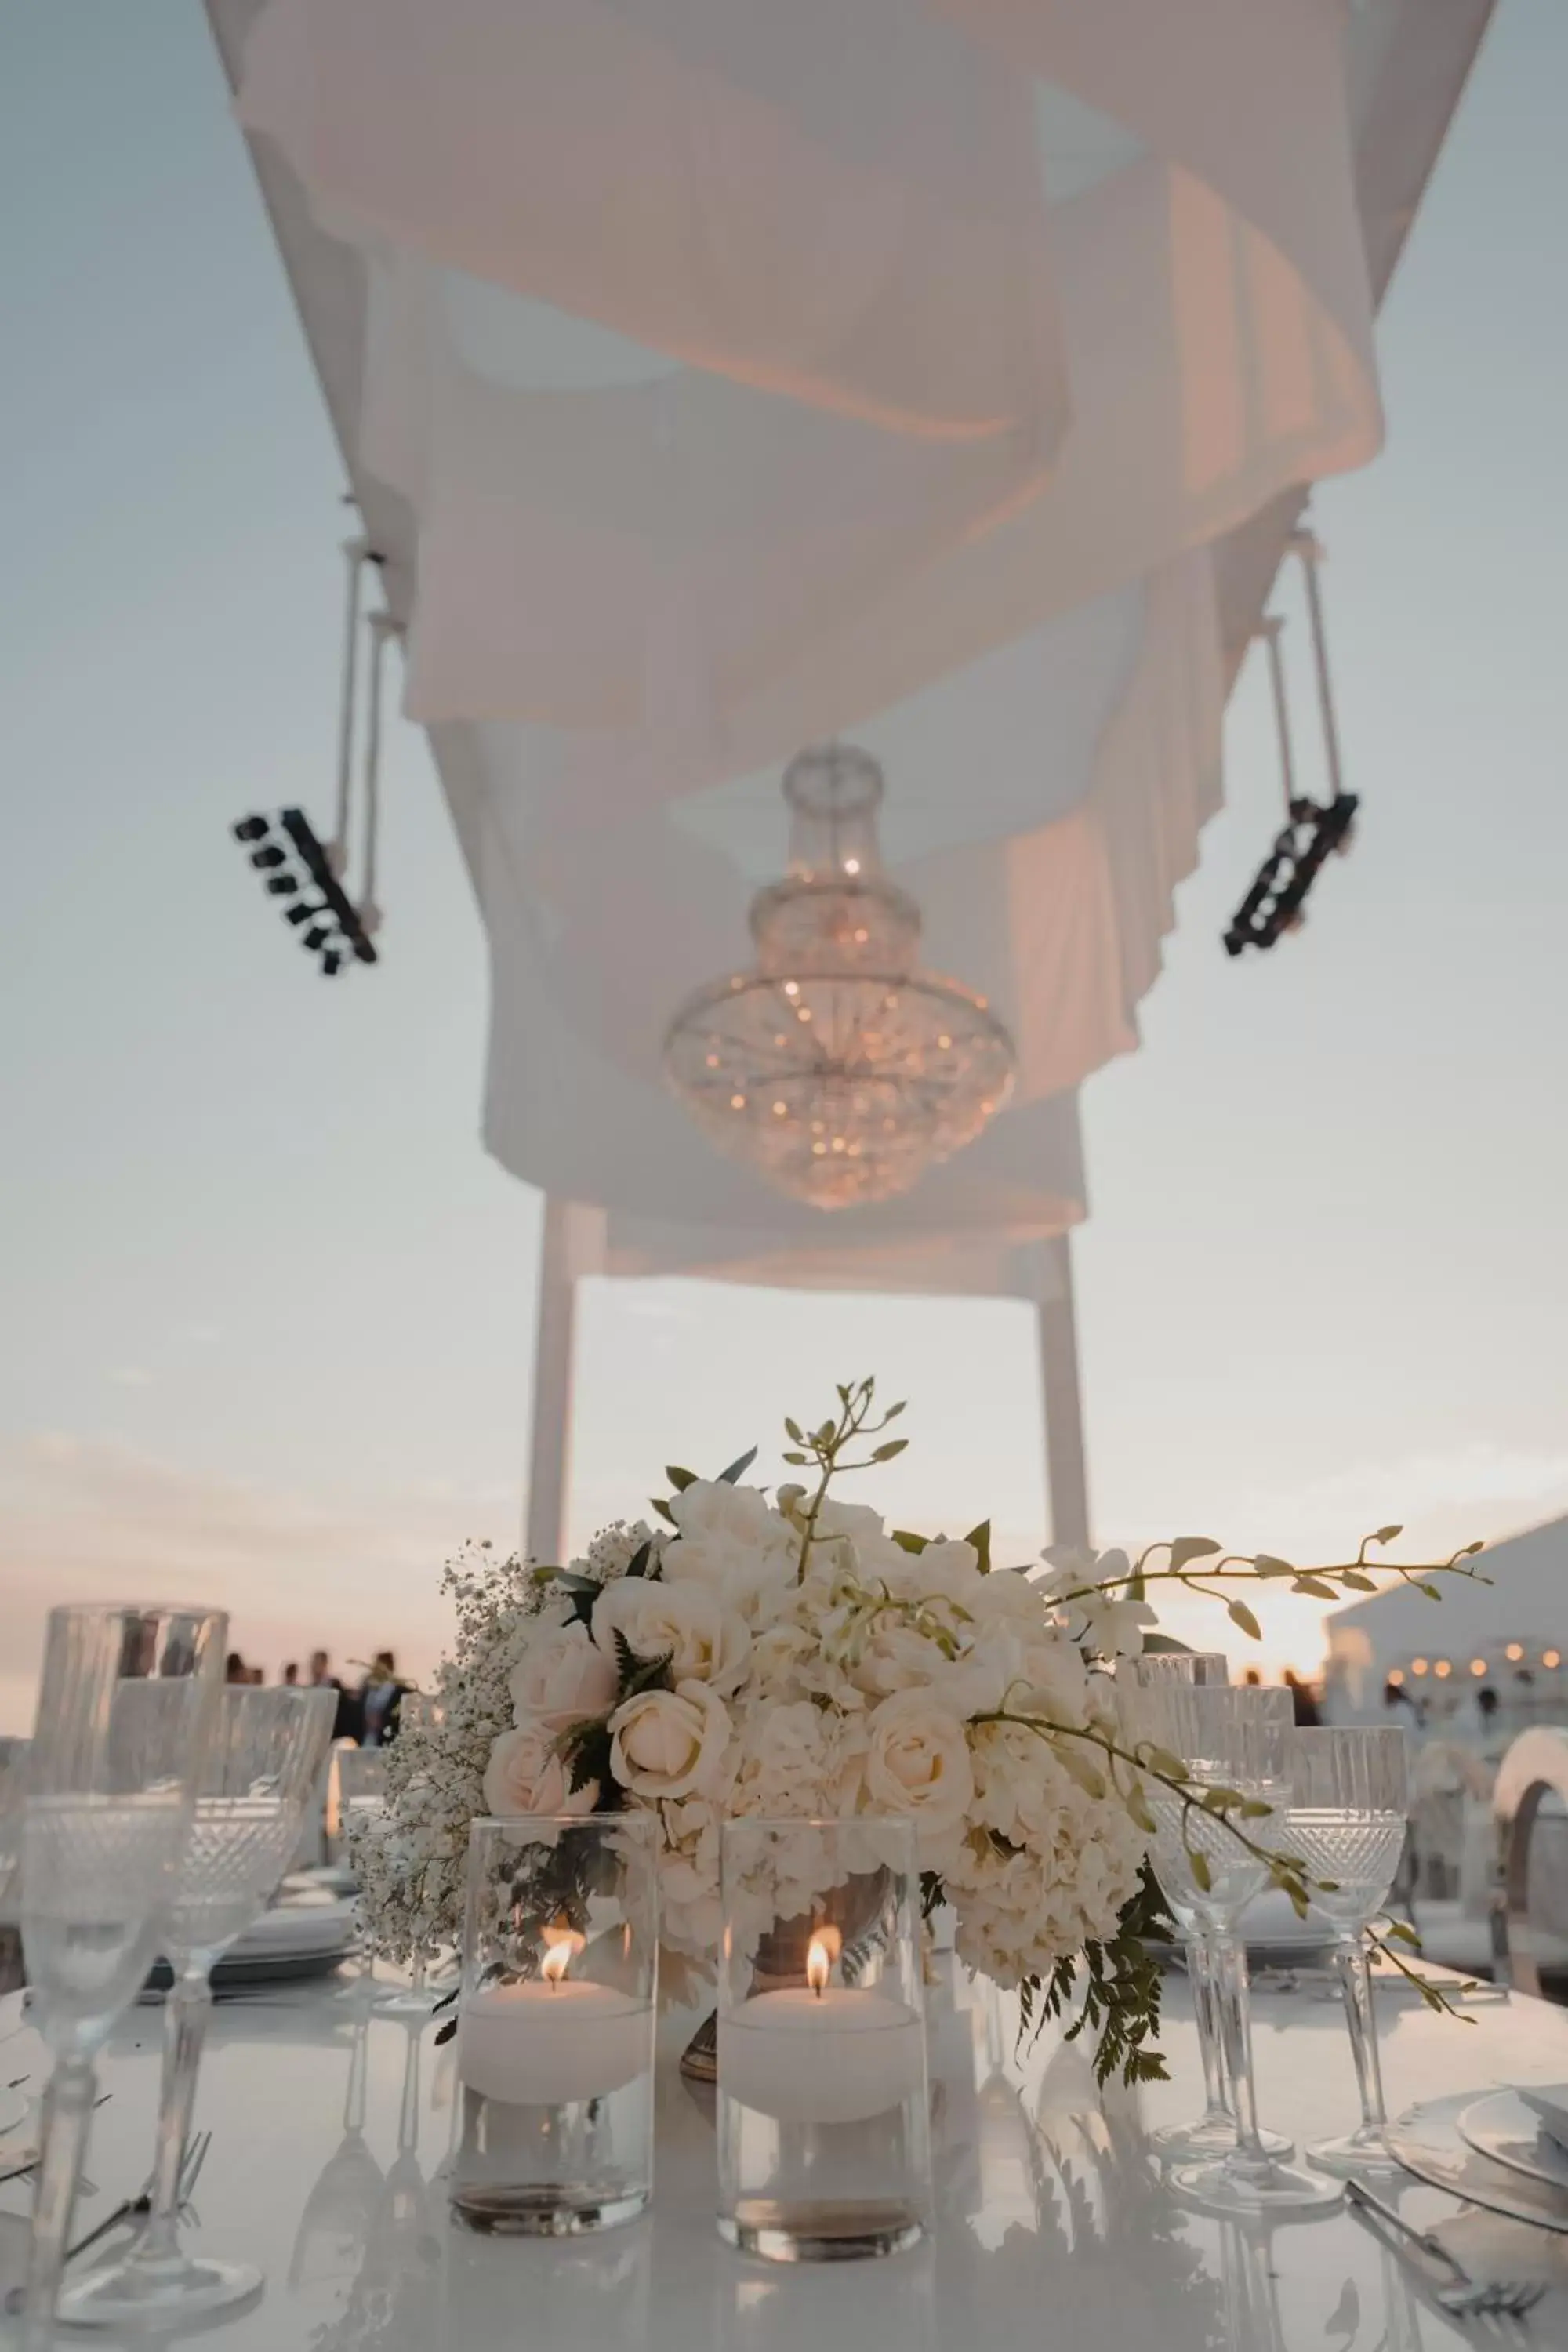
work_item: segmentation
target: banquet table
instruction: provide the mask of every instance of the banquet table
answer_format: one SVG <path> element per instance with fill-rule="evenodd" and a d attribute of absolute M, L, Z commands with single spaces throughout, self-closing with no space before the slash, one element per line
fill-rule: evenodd
<path fill-rule="evenodd" d="M 944 1963 L 930 1999 L 938 2222 L 931 2244 L 882 2262 L 787 2269 L 736 2256 L 715 2234 L 712 2095 L 685 2084 L 674 2062 L 695 2017 L 672 2014 L 663 2030 L 655 2206 L 636 2224 L 563 2243 L 474 2236 L 449 2221 L 443 2179 L 452 2115 L 452 2052 L 426 2027 L 372 2016 L 353 1986 L 281 1988 L 218 2005 L 198 2095 L 197 2119 L 214 2137 L 195 2200 L 205 2248 L 259 2262 L 267 2283 L 254 2305 L 184 2332 L 182 2342 L 222 2341 L 227 2352 L 498 2352 L 501 2347 L 582 2347 L 588 2352 L 789 2352 L 853 2346 L 857 2352 L 1048 2352 L 1051 2347 L 1149 2352 L 1436 2352 L 1479 2341 L 1547 2347 L 1568 2342 L 1568 2239 L 1475 2215 L 1477 2258 L 1552 2277 L 1553 2288 L 1524 2324 L 1479 2335 L 1444 2315 L 1349 2210 L 1247 2230 L 1184 2209 L 1163 2184 L 1143 2141 L 1148 2126 L 1196 2111 L 1198 2056 L 1184 1979 L 1169 1978 L 1164 2032 L 1170 2083 L 1098 2096 L 1086 2054 L 1053 2027 L 1020 2053 L 1012 2008 Z M 1459 2022 L 1391 1988 L 1379 1996 L 1390 2109 L 1474 2087 L 1568 2080 L 1568 2014 L 1521 1996 L 1468 2003 Z M 1256 2064 L 1265 2118 L 1302 2139 L 1346 2127 L 1355 2113 L 1351 2057 L 1341 2012 L 1317 1985 L 1285 1979 L 1255 1994 Z M 106 2058 L 78 2228 L 141 2186 L 149 2160 L 158 2083 L 159 2011 L 143 2005 L 125 2020 Z M 25 2240 L 26 2186 L 0 2185 L 0 2268 L 16 2277 Z M 1423 2224 L 1458 2214 L 1455 2200 L 1413 2181 L 1389 2194 Z M 19 2074 L 37 2038 L 13 2019 L 0 2076 Z M 81 2347 L 94 2338 L 61 2329 L 58 2342 Z"/>

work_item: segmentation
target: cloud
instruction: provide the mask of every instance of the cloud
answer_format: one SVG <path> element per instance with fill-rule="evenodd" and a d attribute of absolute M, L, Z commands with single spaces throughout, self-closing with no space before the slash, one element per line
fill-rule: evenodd
<path fill-rule="evenodd" d="M 36 1673 L 47 1609 L 67 1600 L 166 1598 L 228 1609 L 235 1645 L 270 1669 L 321 1644 L 345 1660 L 391 1643 L 416 1671 L 428 1668 L 448 1638 L 447 1612 L 438 1590 L 441 1563 L 470 1535 L 510 1547 L 517 1533 L 517 1500 L 500 1488 L 469 1491 L 428 1481 L 368 1496 L 263 1484 L 192 1470 L 115 1441 L 59 1433 L 0 1440 L 0 1567 L 6 1600 L 8 1669 Z"/>

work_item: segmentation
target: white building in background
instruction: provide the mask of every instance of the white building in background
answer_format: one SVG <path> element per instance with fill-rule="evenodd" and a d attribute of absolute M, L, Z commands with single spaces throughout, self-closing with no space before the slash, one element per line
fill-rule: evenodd
<path fill-rule="evenodd" d="M 1494 1735 L 1510 1735 L 1536 1721 L 1568 1721 L 1568 1515 L 1489 1549 L 1476 1563 L 1489 1582 L 1445 1577 L 1439 1580 L 1440 1601 L 1404 1585 L 1336 1612 L 1328 1621 L 1327 1700 L 1335 1719 L 1382 1716 L 1388 1684 L 1409 1697 L 1424 1727 L 1470 1738 L 1483 1727 Z M 1481 1700 L 1482 1692 L 1495 1693 L 1496 1707 Z"/>

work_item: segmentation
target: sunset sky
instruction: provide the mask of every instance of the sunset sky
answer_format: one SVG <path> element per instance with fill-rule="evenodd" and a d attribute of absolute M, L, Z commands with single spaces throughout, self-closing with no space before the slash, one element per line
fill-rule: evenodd
<path fill-rule="evenodd" d="M 10 481 L 0 650 L 11 788 L 0 887 L 7 1126 L 0 1508 L 7 1626 L 0 1728 L 25 1727 L 43 1610 L 60 1598 L 212 1596 L 268 1672 L 321 1641 L 345 1659 L 393 1642 L 416 1669 L 440 1646 L 439 1561 L 465 1534 L 516 1540 L 528 1434 L 538 1199 L 484 1159 L 477 1139 L 486 1005 L 480 929 L 421 735 L 395 730 L 384 831 L 385 962 L 325 986 L 279 934 L 226 829 L 252 805 L 329 806 L 335 720 L 342 473 L 202 17 L 185 0 L 0 10 L 0 248 Z M 1562 897 L 1568 851 L 1562 584 L 1568 313 L 1561 299 L 1568 12 L 1554 0 L 1500 8 L 1384 315 L 1387 454 L 1315 500 L 1349 780 L 1365 802 L 1354 854 L 1323 874 L 1305 931 L 1268 957 L 1227 961 L 1217 938 L 1279 820 L 1264 677 L 1250 664 L 1231 712 L 1226 811 L 1210 828 L 1143 1022 L 1143 1048 L 1091 1081 L 1084 1103 L 1092 1218 L 1077 1243 L 1093 1518 L 1102 1543 L 1196 1531 L 1304 1559 L 1342 1557 L 1369 1526 L 1404 1519 L 1413 1549 L 1502 1535 L 1568 1509 Z M 1038 1390 L 1031 1318 L 1018 1305 L 825 1297 L 674 1283 L 587 1286 L 582 1312 L 574 1534 L 638 1509 L 669 1459 L 711 1469 L 830 1399 L 834 1381 L 869 1370 L 909 1403 L 910 1454 L 882 1475 L 879 1499 L 900 1522 L 959 1529 L 990 1514 L 1004 1558 L 1030 1557 L 1045 1539 Z M 1269 1605 L 1265 1660 L 1314 1666 L 1322 1652 L 1317 1603 Z"/>

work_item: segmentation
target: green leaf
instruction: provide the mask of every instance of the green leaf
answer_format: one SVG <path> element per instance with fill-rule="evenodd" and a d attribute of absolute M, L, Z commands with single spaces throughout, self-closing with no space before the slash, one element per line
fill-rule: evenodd
<path fill-rule="evenodd" d="M 651 1539 L 640 1547 L 628 1562 L 625 1573 L 627 1578 L 644 1578 L 647 1576 L 653 1551 L 653 1545 Z"/>
<path fill-rule="evenodd" d="M 1202 1892 L 1209 1892 L 1212 1886 L 1212 1873 L 1206 1857 L 1197 1849 L 1189 1849 L 1187 1855 L 1187 1860 L 1194 1883 Z"/>
<path fill-rule="evenodd" d="M 1397 1538 L 1404 1531 L 1403 1525 L 1398 1523 L 1386 1526 L 1377 1530 L 1370 1539 L 1380 1545 L 1384 1545 Z"/>
<path fill-rule="evenodd" d="M 1140 1752 L 1149 1769 L 1167 1780 L 1173 1780 L 1185 1786 L 1187 1778 L 1186 1766 L 1181 1759 L 1159 1748 L 1149 1748 Z"/>
<path fill-rule="evenodd" d="M 900 1438 L 881 1443 L 873 1449 L 871 1459 L 873 1463 L 881 1463 L 893 1458 L 908 1448 L 908 1439 Z"/>
<path fill-rule="evenodd" d="M 1261 1640 L 1261 1630 L 1257 1617 L 1248 1606 L 1240 1601 L 1233 1599 L 1227 1605 L 1227 1613 L 1231 1621 L 1242 1631 L 1254 1640 Z"/>
<path fill-rule="evenodd" d="M 1484 1550 L 1486 1547 L 1484 1541 L 1479 1539 L 1465 1546 L 1455 1557 L 1459 1558 L 1470 1557 Z"/>
<path fill-rule="evenodd" d="M 1378 1589 L 1375 1580 L 1357 1570 L 1348 1570 L 1340 1572 L 1340 1581 L 1345 1588 L 1358 1591 L 1375 1592 Z"/>
<path fill-rule="evenodd" d="M 1194 1560 L 1219 1553 L 1223 1547 L 1215 1539 L 1199 1537 L 1184 1537 L 1176 1539 L 1171 1544 L 1170 1567 L 1178 1571 Z"/>
<path fill-rule="evenodd" d="M 1252 1562 L 1254 1573 L 1260 1578 L 1285 1576 L 1294 1576 L 1296 1572 L 1292 1565 L 1284 1559 L 1260 1552 Z"/>
<path fill-rule="evenodd" d="M 1293 1594 L 1332 1601 L 1338 1597 L 1333 1586 L 1314 1574 L 1305 1573 L 1297 1578 L 1292 1584 Z"/>
<path fill-rule="evenodd" d="M 1141 1786 L 1135 1785 L 1125 1793 L 1126 1809 L 1136 1824 L 1146 1835 L 1152 1836 L 1156 1833 L 1156 1822 L 1143 1796 Z"/>
<path fill-rule="evenodd" d="M 970 1530 L 964 1540 L 973 1547 L 977 1555 L 980 1573 L 990 1574 L 992 1566 L 991 1548 L 992 1531 L 991 1520 L 987 1518 Z"/>
<path fill-rule="evenodd" d="M 786 1450 L 781 1458 L 787 1464 L 794 1466 L 803 1466 L 809 1459 L 805 1453 L 796 1450 Z"/>
<path fill-rule="evenodd" d="M 667 1501 L 658 1497 L 651 1497 L 650 1502 L 651 1507 L 671 1528 L 679 1525 Z"/>
<path fill-rule="evenodd" d="M 1422 1949 L 1421 1938 L 1413 1927 L 1404 1921 L 1394 1921 L 1383 1931 L 1385 1940 L 1402 1944 L 1418 1952 Z"/>
<path fill-rule="evenodd" d="M 892 1540 L 901 1549 L 909 1554 L 919 1555 L 927 1548 L 930 1540 L 927 1537 L 909 1530 L 894 1530 Z"/>
<path fill-rule="evenodd" d="M 614 1649 L 619 1681 L 617 1705 L 647 1690 L 670 1687 L 670 1670 L 673 1654 L 668 1653 L 651 1659 L 646 1659 L 634 1651 L 623 1630 L 617 1627 L 614 1631 Z"/>
<path fill-rule="evenodd" d="M 803 1432 L 797 1423 L 792 1418 L 786 1417 L 784 1424 L 787 1435 L 795 1445 L 803 1445 L 805 1442 Z"/>
<path fill-rule="evenodd" d="M 1420 1580 L 1416 1588 L 1426 1596 L 1435 1601 L 1441 1601 L 1442 1595 L 1438 1586 L 1428 1580 Z"/>
<path fill-rule="evenodd" d="M 758 1448 L 753 1445 L 720 1473 L 718 1483 L 736 1484 L 757 1458 Z"/>
<path fill-rule="evenodd" d="M 887 1409 L 883 1418 L 884 1426 L 903 1413 L 906 1409 L 907 1400 L 895 1403 Z"/>

